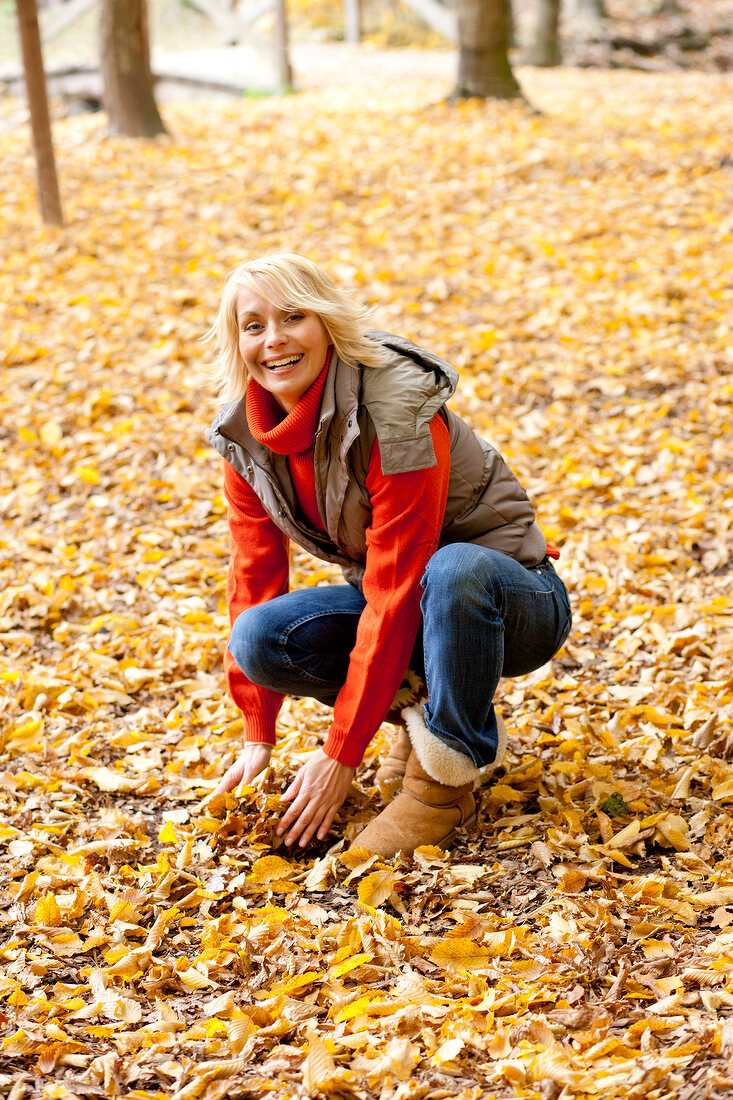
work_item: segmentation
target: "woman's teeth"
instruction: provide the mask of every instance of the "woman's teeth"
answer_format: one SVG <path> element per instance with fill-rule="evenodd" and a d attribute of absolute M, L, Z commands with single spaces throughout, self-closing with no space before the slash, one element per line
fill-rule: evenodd
<path fill-rule="evenodd" d="M 266 364 L 268 370 L 275 372 L 281 371 L 287 369 L 296 363 L 303 357 L 299 354 L 270 362 Z"/>

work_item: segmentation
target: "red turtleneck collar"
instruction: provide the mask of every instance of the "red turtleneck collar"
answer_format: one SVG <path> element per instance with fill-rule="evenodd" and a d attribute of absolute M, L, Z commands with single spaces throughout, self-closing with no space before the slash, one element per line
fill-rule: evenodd
<path fill-rule="evenodd" d="M 324 387 L 333 350 L 329 347 L 324 367 L 316 379 L 301 397 L 292 410 L 285 415 L 272 394 L 253 379 L 249 379 L 246 394 L 246 410 L 248 426 L 256 440 L 274 452 L 283 455 L 294 455 L 309 451 L 313 444 Z"/>

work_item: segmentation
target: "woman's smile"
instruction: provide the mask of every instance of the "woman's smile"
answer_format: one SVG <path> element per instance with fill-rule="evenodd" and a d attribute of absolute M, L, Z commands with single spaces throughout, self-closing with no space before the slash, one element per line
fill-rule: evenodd
<path fill-rule="evenodd" d="M 271 360 L 266 360 L 263 365 L 269 370 L 275 373 L 281 374 L 295 367 L 303 358 L 302 353 L 297 355 Z"/>

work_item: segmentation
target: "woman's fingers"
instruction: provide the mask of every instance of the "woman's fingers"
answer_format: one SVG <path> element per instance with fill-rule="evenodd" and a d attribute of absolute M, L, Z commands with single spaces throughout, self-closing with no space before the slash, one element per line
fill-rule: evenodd
<path fill-rule="evenodd" d="M 217 795 L 227 792 L 236 786 L 241 780 L 244 766 L 242 761 L 238 760 L 235 764 L 230 767 L 222 778 L 214 793 Z"/>
<path fill-rule="evenodd" d="M 281 819 L 277 831 L 278 836 L 288 832 L 286 839 L 286 844 L 291 845 L 311 820 L 314 814 L 318 811 L 317 797 L 302 789 Z"/>
<path fill-rule="evenodd" d="M 233 789 L 243 780 L 248 784 L 262 771 L 266 768 L 269 762 L 273 746 L 263 743 L 247 743 L 236 761 L 225 773 L 214 793 L 221 794 Z"/>
<path fill-rule="evenodd" d="M 278 833 L 289 831 L 285 841 L 289 847 L 300 837 L 300 846 L 305 847 L 318 832 L 319 839 L 323 839 L 327 834 L 331 824 L 343 800 L 335 802 L 332 792 L 315 791 L 310 798 L 305 794 L 295 801 L 281 820 Z"/>
<path fill-rule="evenodd" d="M 301 768 L 293 781 L 282 796 L 281 801 L 291 803 L 281 818 L 276 831 L 278 836 L 286 835 L 285 843 L 291 847 L 300 837 L 300 846 L 305 847 L 316 834 L 322 839 L 326 836 L 336 814 L 348 794 L 355 770 L 329 757 L 320 748 Z"/>
<path fill-rule="evenodd" d="M 303 773 L 303 769 L 300 769 L 295 778 L 281 797 L 281 801 L 291 801 L 296 798 L 301 788 Z"/>
<path fill-rule="evenodd" d="M 317 835 L 319 840 L 325 839 L 330 829 L 339 807 L 333 807 L 326 812 L 318 829 Z"/>
<path fill-rule="evenodd" d="M 300 847 L 304 847 L 308 845 L 316 833 L 316 831 L 319 827 L 319 823 L 323 821 L 325 812 L 321 807 L 308 826 L 301 835 L 299 842 Z"/>

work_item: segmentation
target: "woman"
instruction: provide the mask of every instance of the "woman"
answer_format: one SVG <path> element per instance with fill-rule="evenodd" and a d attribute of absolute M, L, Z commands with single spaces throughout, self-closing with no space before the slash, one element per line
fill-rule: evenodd
<path fill-rule="evenodd" d="M 299 255 L 283 254 L 241 264 L 230 274 L 212 331 L 218 350 L 215 381 L 224 405 L 206 435 L 223 458 L 232 548 L 227 590 L 232 628 L 225 663 L 229 691 L 243 713 L 245 749 L 217 788 L 221 792 L 253 779 L 268 764 L 275 738 L 275 721 L 284 694 L 307 695 L 333 706 L 333 721 L 324 744 L 300 770 L 282 799 L 291 803 L 277 827 L 288 845 L 324 838 L 349 789 L 366 747 L 388 712 L 412 658 L 426 680 L 426 703 L 404 711 L 405 732 L 387 764 L 393 786 L 402 790 L 354 842 L 386 856 L 424 844 L 441 844 L 475 817 L 473 790 L 480 770 L 501 760 L 506 736 L 492 704 L 499 677 L 526 674 L 548 661 L 565 641 L 571 625 L 568 597 L 526 494 L 497 452 L 445 406 L 457 384 L 457 372 L 438 357 L 395 335 L 363 331 L 360 312 L 319 267 Z M 288 540 L 341 567 L 348 583 L 288 592 Z"/>

